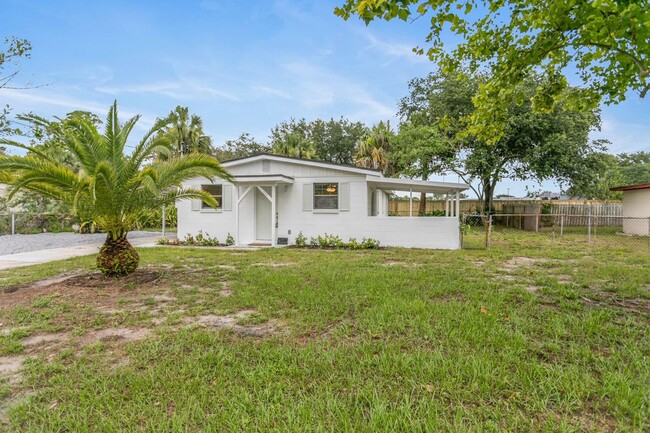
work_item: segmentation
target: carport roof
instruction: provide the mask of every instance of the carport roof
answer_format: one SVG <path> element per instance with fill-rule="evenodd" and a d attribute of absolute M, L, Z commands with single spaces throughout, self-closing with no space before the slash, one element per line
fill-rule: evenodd
<path fill-rule="evenodd" d="M 633 185 L 623 186 L 613 187 L 609 189 L 612 191 L 626 191 L 633 190 L 646 189 L 650 189 L 650 183 L 647 183 L 643 184 L 639 184 Z"/>
<path fill-rule="evenodd" d="M 454 183 L 416 180 L 408 179 L 386 178 L 375 178 L 367 177 L 368 184 L 380 189 L 386 190 L 403 191 L 408 191 L 424 193 L 447 193 L 467 190 L 469 185 L 462 183 Z"/>

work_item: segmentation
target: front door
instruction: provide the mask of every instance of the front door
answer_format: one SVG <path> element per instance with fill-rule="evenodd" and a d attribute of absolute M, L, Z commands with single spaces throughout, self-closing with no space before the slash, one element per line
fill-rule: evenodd
<path fill-rule="evenodd" d="M 256 197 L 256 240 L 260 240 L 271 241 L 272 229 L 271 230 L 272 218 L 272 209 L 270 200 L 257 188 L 255 189 Z M 271 196 L 271 187 L 262 187 L 267 194 Z"/>

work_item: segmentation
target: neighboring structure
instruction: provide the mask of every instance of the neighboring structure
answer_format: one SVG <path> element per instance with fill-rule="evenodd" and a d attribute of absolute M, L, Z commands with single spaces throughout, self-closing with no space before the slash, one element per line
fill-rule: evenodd
<path fill-rule="evenodd" d="M 359 240 L 365 237 L 379 240 L 381 245 L 446 249 L 460 249 L 459 206 L 460 192 L 467 189 L 469 185 L 463 184 L 386 178 L 378 171 L 362 168 L 310 160 L 305 160 L 275 155 L 262 154 L 221 163 L 234 176 L 234 184 L 216 178 L 213 184 L 200 178 L 184 183 L 185 187 L 201 188 L 214 196 L 219 203 L 218 209 L 210 208 L 199 200 L 178 201 L 178 236 L 181 240 L 186 234 L 196 235 L 200 230 L 223 241 L 229 233 L 235 238 L 236 245 L 272 245 L 293 244 L 297 235 L 301 233 L 309 239 L 326 233 L 340 236 L 346 242 L 351 236 Z M 446 217 L 388 217 L 388 197 L 392 191 L 406 191 L 411 194 L 423 192 L 447 195 Z"/>
<path fill-rule="evenodd" d="M 623 212 L 624 222 L 623 220 L 624 233 L 632 235 L 642 235 L 646 236 L 650 235 L 650 183 L 640 184 L 611 188 L 612 191 L 623 191 Z"/>

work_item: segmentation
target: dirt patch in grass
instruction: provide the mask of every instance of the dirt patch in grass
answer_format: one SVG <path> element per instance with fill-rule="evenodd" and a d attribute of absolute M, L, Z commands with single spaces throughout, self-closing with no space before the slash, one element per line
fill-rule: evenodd
<path fill-rule="evenodd" d="M 108 328 L 89 332 L 85 335 L 83 341 L 87 344 L 91 344 L 99 341 L 106 342 L 112 341 L 125 342 L 137 341 L 149 336 L 152 332 L 152 330 L 148 328 Z"/>
<path fill-rule="evenodd" d="M 545 263 L 549 260 L 539 258 L 535 259 L 526 257 L 515 257 L 511 259 L 506 261 L 502 265 L 503 268 L 509 270 L 514 270 L 521 267 L 525 267 L 532 266 L 539 263 Z"/>
<path fill-rule="evenodd" d="M 187 326 L 199 326 L 217 330 L 226 329 L 231 330 L 238 334 L 252 337 L 261 338 L 266 337 L 279 332 L 280 327 L 278 322 L 274 320 L 270 320 L 260 324 L 248 325 L 242 325 L 237 322 L 248 317 L 256 313 L 256 310 L 242 310 L 234 314 L 221 316 L 212 314 L 183 318 L 183 323 Z"/>
<path fill-rule="evenodd" d="M 650 299 L 640 298 L 628 299 L 630 298 L 618 298 L 615 293 L 601 291 L 593 292 L 592 297 L 581 296 L 582 301 L 587 305 L 595 307 L 599 307 L 606 306 L 616 308 L 620 308 L 630 312 L 636 313 L 648 316 L 649 321 L 650 319 Z"/>

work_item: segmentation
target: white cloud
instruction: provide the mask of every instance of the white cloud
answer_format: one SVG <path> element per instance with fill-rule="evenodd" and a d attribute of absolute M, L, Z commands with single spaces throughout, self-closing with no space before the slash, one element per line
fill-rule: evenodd
<path fill-rule="evenodd" d="M 357 30 L 368 42 L 366 49 L 375 51 L 394 60 L 392 61 L 405 59 L 410 62 L 415 63 L 423 63 L 429 61 L 426 57 L 417 54 L 413 52 L 413 46 L 399 42 L 387 41 L 381 40 L 371 33 L 367 28 Z"/>
<path fill-rule="evenodd" d="M 305 108 L 322 110 L 338 105 L 347 106 L 347 112 L 341 114 L 350 118 L 368 123 L 372 123 L 394 117 L 395 109 L 374 96 L 378 93 L 376 89 L 371 92 L 361 83 L 355 81 L 350 77 L 342 76 L 308 63 L 300 61 L 286 64 L 285 68 L 290 75 L 292 84 L 297 89 L 298 101 Z"/>
<path fill-rule="evenodd" d="M 153 94 L 178 99 L 203 98 L 209 96 L 236 102 L 240 101 L 240 98 L 228 92 L 201 83 L 194 80 L 182 79 L 175 81 L 161 81 L 152 83 L 131 85 L 115 86 L 101 86 L 95 87 L 96 91 L 113 95 L 128 93 L 137 94 Z"/>
<path fill-rule="evenodd" d="M 47 91 L 45 87 L 40 89 L 2 89 L 3 100 L 13 108 L 15 113 L 33 112 L 40 115 L 62 115 L 66 112 L 77 110 L 89 111 L 96 114 L 103 119 L 106 115 L 112 101 L 105 103 L 107 104 L 72 97 L 67 95 Z M 147 115 L 141 115 L 141 118 L 137 125 L 141 129 L 147 129 L 151 127 L 155 120 L 155 116 Z M 135 111 L 118 107 L 121 117 L 128 118 L 138 115 Z M 62 108 L 64 112 L 58 112 L 57 108 Z"/>
<path fill-rule="evenodd" d="M 279 89 L 274 88 L 261 85 L 255 85 L 251 88 L 254 92 L 263 93 L 281 98 L 291 100 L 294 98 L 291 95 Z"/>

